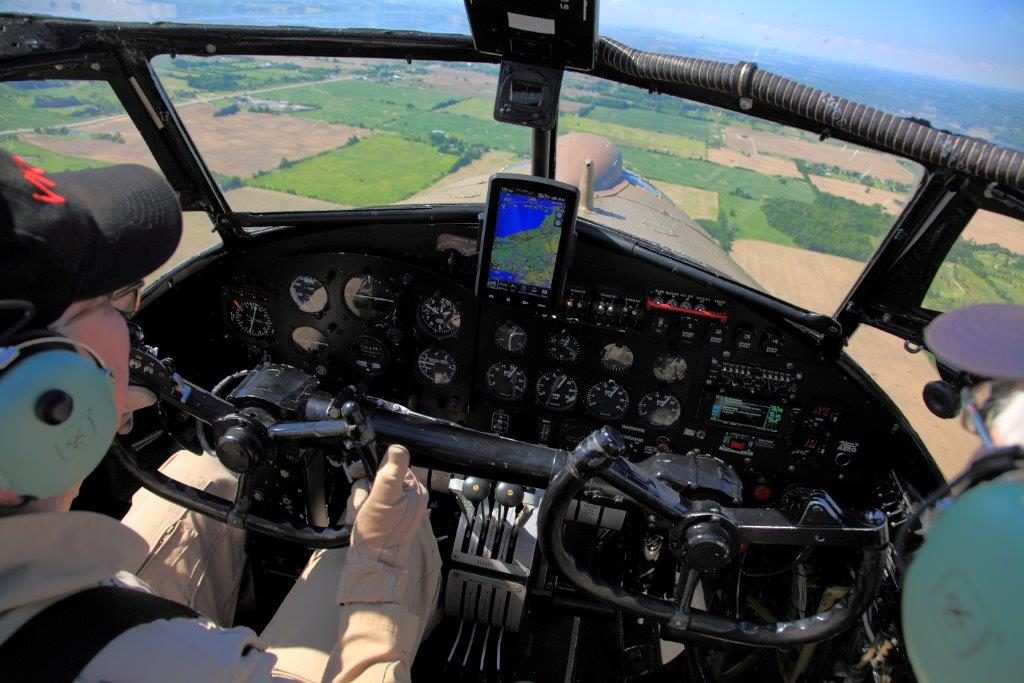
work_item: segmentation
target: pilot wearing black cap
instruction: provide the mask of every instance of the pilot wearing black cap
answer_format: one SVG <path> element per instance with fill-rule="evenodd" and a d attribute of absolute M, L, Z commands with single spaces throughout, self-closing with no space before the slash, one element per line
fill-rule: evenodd
<path fill-rule="evenodd" d="M 102 459 L 116 432 L 131 429 L 131 411 L 154 400 L 142 390 L 128 386 L 128 334 L 125 318 L 137 308 L 143 278 L 170 258 L 182 235 L 181 211 L 173 191 L 160 175 L 145 167 L 128 165 L 50 175 L 24 160 L 0 151 L 0 676 L 0 680 L 93 681 L 408 680 L 411 661 L 436 609 L 441 563 L 426 516 L 426 492 L 408 468 L 409 453 L 399 445 L 390 448 L 371 490 L 363 481 L 354 486 L 347 513 L 354 526 L 350 549 L 317 552 L 261 637 L 246 628 L 222 628 L 232 621 L 244 559 L 244 533 L 140 491 L 123 522 L 98 514 L 68 510 L 81 482 Z M 236 482 L 214 457 L 177 453 L 162 469 L 182 482 L 231 499 Z"/>

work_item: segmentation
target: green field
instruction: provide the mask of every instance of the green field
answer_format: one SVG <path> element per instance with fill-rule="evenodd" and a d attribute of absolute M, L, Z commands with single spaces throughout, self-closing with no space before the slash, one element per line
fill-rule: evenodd
<path fill-rule="evenodd" d="M 618 109 L 603 107 L 595 107 L 586 117 L 594 120 L 643 130 L 673 135 L 679 135 L 706 141 L 717 131 L 716 127 L 707 121 L 688 117 L 638 108 Z"/>
<path fill-rule="evenodd" d="M 49 174 L 65 171 L 104 167 L 111 164 L 101 161 L 59 154 L 30 144 L 15 137 L 0 139 L 0 147 L 12 154 L 20 156 L 28 163 L 44 168 Z"/>
<path fill-rule="evenodd" d="M 618 145 L 628 147 L 633 147 L 672 155 L 702 159 L 706 157 L 706 143 L 702 140 L 679 136 L 647 131 L 640 129 L 569 115 L 565 115 L 559 118 L 559 133 L 575 131 L 602 135 Z"/>
<path fill-rule="evenodd" d="M 494 102 L 488 99 L 472 97 L 460 101 L 457 103 L 444 108 L 443 111 L 455 114 L 462 114 L 489 121 L 493 121 L 494 107 Z"/>
<path fill-rule="evenodd" d="M 393 203 L 410 196 L 447 175 L 458 156 L 440 153 L 431 145 L 390 135 L 377 135 L 347 146 L 296 162 L 292 166 L 255 177 L 247 181 L 248 185 L 329 201 L 349 206 L 369 206 Z"/>
<path fill-rule="evenodd" d="M 311 110 L 290 113 L 294 115 L 316 120 L 375 128 L 400 117 L 431 109 L 459 97 L 448 93 L 422 90 L 412 87 L 361 80 L 342 80 L 274 91 L 266 97 L 293 103 L 318 107 Z"/>
<path fill-rule="evenodd" d="M 383 128 L 417 140 L 429 140 L 432 132 L 441 131 L 472 146 L 479 146 L 489 149 L 513 152 L 519 154 L 528 154 L 531 148 L 531 134 L 527 128 L 499 123 L 461 114 L 455 114 L 443 109 L 441 110 L 416 113 L 387 123 Z"/>
<path fill-rule="evenodd" d="M 680 158 L 629 147 L 622 147 L 625 166 L 648 178 L 719 192 L 721 196 L 738 188 L 755 199 L 773 197 L 808 202 L 814 201 L 815 191 L 806 181 L 765 175 L 749 170 L 724 166 L 703 160 Z"/>
<path fill-rule="evenodd" d="M 784 233 L 770 226 L 763 212 L 759 201 L 739 197 L 726 193 L 719 193 L 719 208 L 727 215 L 729 223 L 737 228 L 735 239 L 747 239 L 771 242 L 788 246 L 795 246 L 793 239 Z"/>
<path fill-rule="evenodd" d="M 0 83 L 0 131 L 9 130 L 42 128 L 80 123 L 104 115 L 120 114 L 124 111 L 109 85 L 103 82 L 37 81 Z"/>

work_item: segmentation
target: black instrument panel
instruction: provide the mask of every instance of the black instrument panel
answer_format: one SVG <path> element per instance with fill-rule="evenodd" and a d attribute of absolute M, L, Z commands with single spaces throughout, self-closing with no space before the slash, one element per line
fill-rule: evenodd
<path fill-rule="evenodd" d="M 221 287 L 221 310 L 225 336 L 270 360 L 292 364 L 318 375 L 329 389 L 356 383 L 372 394 L 403 403 L 416 410 L 530 442 L 569 448 L 602 424 L 614 424 L 628 442 L 631 458 L 639 461 L 659 453 L 699 450 L 735 466 L 750 483 L 794 480 L 855 484 L 865 476 L 865 458 L 888 447 L 876 428 L 881 416 L 861 387 L 833 362 L 820 357 L 815 344 L 775 325 L 742 304 L 681 276 L 666 273 L 595 245 L 581 244 L 558 313 L 542 313 L 479 299 L 472 293 L 472 277 L 378 256 L 347 253 L 306 253 L 228 270 Z"/>

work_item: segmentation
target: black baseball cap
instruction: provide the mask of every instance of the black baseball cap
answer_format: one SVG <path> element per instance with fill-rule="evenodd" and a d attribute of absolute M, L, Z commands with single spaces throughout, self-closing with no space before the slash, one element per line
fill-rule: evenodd
<path fill-rule="evenodd" d="M 167 261 L 178 245 L 182 230 L 182 213 L 175 192 L 160 174 L 142 165 L 128 164 L 52 174 L 0 149 L 0 299 L 25 299 L 36 305 L 35 325 L 46 325 L 56 320 L 71 303 L 103 295 L 141 279 Z"/>
<path fill-rule="evenodd" d="M 924 335 L 926 346 L 939 360 L 956 370 L 968 373 L 982 379 L 997 380 L 1024 380 L 1024 306 L 1009 304 L 974 304 L 942 314 L 935 318 L 925 330 Z"/>

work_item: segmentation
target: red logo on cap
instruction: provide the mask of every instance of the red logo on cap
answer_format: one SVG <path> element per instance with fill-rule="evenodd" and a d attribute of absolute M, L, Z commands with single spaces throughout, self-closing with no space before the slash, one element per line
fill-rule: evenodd
<path fill-rule="evenodd" d="M 49 178 L 45 177 L 45 170 L 40 167 L 34 167 L 30 165 L 18 156 L 13 156 L 13 160 L 21 171 L 25 179 L 39 191 L 32 194 L 33 198 L 43 203 L 62 204 L 66 201 L 64 197 L 56 193 L 53 189 L 57 184 Z"/>

